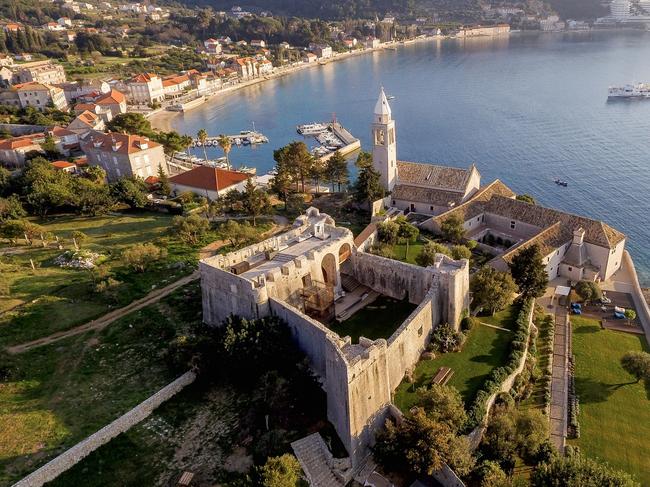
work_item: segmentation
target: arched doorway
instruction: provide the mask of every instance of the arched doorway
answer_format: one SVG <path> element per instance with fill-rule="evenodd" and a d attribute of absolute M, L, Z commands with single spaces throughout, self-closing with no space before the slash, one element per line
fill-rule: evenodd
<path fill-rule="evenodd" d="M 349 243 L 345 243 L 340 247 L 339 252 L 339 265 L 343 264 L 350 256 L 351 254 L 351 248 Z"/>
<path fill-rule="evenodd" d="M 336 259 L 333 254 L 329 253 L 323 259 L 321 264 L 321 268 L 323 276 L 323 281 L 327 287 L 335 287 L 337 284 L 337 268 Z"/>

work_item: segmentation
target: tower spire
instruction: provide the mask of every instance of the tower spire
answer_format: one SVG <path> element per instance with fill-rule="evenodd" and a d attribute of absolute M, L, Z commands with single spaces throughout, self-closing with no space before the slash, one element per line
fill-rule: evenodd
<path fill-rule="evenodd" d="M 391 109 L 384 91 L 383 85 L 380 90 L 379 97 L 375 106 L 374 113 L 378 121 L 384 123 L 391 119 L 392 115 Z"/>

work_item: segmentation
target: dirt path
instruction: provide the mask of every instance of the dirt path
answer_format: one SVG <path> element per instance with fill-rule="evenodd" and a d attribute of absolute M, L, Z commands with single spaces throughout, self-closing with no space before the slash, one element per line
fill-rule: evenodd
<path fill-rule="evenodd" d="M 141 299 L 137 300 L 126 306 L 110 312 L 97 319 L 71 329 L 55 333 L 46 337 L 18 345 L 7 347 L 7 351 L 12 354 L 19 354 L 34 348 L 50 344 L 69 337 L 74 336 L 94 330 L 96 331 L 101 330 L 115 321 L 132 312 L 154 303 L 173 292 L 177 289 L 199 278 L 200 274 L 198 270 L 191 274 L 182 278 L 175 282 L 164 287 L 153 291 Z"/>

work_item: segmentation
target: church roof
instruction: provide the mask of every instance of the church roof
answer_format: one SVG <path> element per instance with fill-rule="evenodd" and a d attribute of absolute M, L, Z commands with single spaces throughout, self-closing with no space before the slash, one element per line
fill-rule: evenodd
<path fill-rule="evenodd" d="M 382 86 L 380 94 L 374 109 L 374 114 L 379 116 L 386 115 L 390 120 L 391 116 L 391 109 L 388 103 L 388 101 Z"/>
<path fill-rule="evenodd" d="M 398 182 L 399 184 L 441 189 L 464 193 L 470 178 L 473 166 L 469 169 L 465 169 L 421 163 L 401 161 L 397 161 L 398 171 Z"/>
<path fill-rule="evenodd" d="M 391 194 L 392 199 L 424 203 L 432 205 L 446 207 L 450 208 L 461 203 L 463 196 L 463 192 L 451 191 L 440 189 L 414 186 L 403 184 L 397 184 L 394 188 Z"/>

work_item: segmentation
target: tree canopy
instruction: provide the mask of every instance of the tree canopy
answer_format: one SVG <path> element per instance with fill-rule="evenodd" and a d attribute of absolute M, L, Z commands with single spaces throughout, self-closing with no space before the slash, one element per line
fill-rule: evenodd
<path fill-rule="evenodd" d="M 542 296 L 548 284 L 548 276 L 538 244 L 534 244 L 524 248 L 516 253 L 510 264 L 510 269 L 513 278 L 518 287 L 519 291 L 524 299 L 535 298 Z"/>
<path fill-rule="evenodd" d="M 482 308 L 493 314 L 498 311 L 505 309 L 508 305 L 512 303 L 517 287 L 511 276 L 508 272 L 500 272 L 487 264 L 477 271 L 472 277 L 470 281 L 470 288 L 473 298 L 472 306 L 476 309 Z"/>

